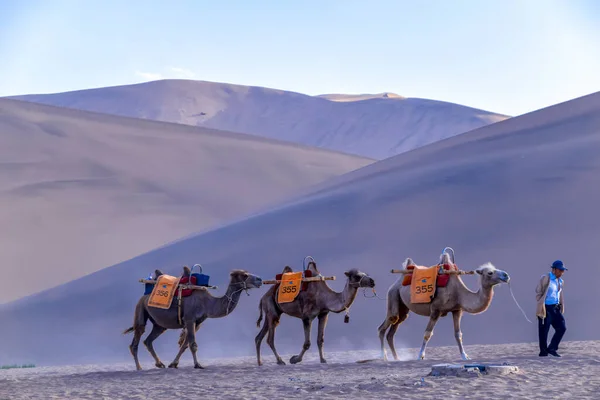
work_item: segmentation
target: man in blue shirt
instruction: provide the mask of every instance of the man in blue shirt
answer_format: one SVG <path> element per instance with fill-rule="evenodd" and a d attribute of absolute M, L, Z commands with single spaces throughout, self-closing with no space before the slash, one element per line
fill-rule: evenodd
<path fill-rule="evenodd" d="M 538 326 L 539 338 L 540 356 L 548 356 L 548 354 L 556 357 L 560 357 L 557 351 L 559 344 L 563 337 L 566 331 L 566 323 L 563 315 L 564 311 L 563 283 L 562 274 L 567 270 L 561 260 L 555 260 L 551 267 L 551 272 L 542 276 L 536 290 Z M 551 326 L 554 328 L 555 332 L 549 345 L 547 343 L 548 334 Z"/>

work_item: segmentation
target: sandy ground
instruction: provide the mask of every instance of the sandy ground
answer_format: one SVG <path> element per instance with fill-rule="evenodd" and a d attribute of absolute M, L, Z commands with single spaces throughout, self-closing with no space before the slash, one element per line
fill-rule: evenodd
<path fill-rule="evenodd" d="M 205 370 L 193 370 L 189 353 L 183 357 L 180 370 L 158 369 L 149 364 L 144 365 L 145 370 L 138 372 L 134 370 L 133 360 L 130 364 L 57 367 L 42 367 L 33 369 L 0 371 L 0 399 L 142 399 L 151 398 L 256 399 L 295 398 L 314 399 L 355 397 L 359 398 L 448 399 L 517 398 L 522 399 L 597 398 L 600 387 L 600 341 L 584 342 L 564 342 L 561 348 L 562 358 L 539 358 L 534 343 L 526 344 L 486 346 L 467 346 L 466 350 L 475 362 L 508 363 L 519 367 L 519 372 L 508 376 L 452 377 L 429 377 L 431 366 L 439 363 L 458 362 L 456 347 L 430 347 L 425 361 L 414 361 L 416 349 L 403 350 L 402 357 L 412 360 L 386 363 L 379 360 L 365 363 L 355 362 L 379 356 L 377 351 L 362 351 L 326 354 L 329 364 L 319 364 L 316 349 L 311 349 L 301 365 L 276 366 L 271 353 L 265 352 L 265 365 L 258 367 L 253 357 L 230 359 L 202 360 Z"/>

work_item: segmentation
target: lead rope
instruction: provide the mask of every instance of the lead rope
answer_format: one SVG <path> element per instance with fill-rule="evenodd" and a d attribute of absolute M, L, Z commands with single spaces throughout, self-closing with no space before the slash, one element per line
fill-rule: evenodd
<path fill-rule="evenodd" d="M 528 319 L 527 315 L 526 314 L 519 304 L 514 295 L 510 283 L 508 283 L 509 289 L 512 297 L 514 301 L 517 306 L 521 311 L 526 320 L 530 323 L 532 323 L 532 321 Z"/>

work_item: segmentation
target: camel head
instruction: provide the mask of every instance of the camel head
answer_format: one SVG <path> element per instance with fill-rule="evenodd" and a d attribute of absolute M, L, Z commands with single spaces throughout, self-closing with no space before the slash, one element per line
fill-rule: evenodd
<path fill-rule="evenodd" d="M 359 288 L 375 288 L 375 281 L 365 273 L 355 268 L 343 273 L 348 277 L 348 281 L 351 286 Z"/>
<path fill-rule="evenodd" d="M 490 263 L 486 263 L 475 270 L 475 272 L 481 276 L 482 286 L 486 286 L 491 287 L 501 283 L 509 283 L 510 277 L 507 272 L 502 270 L 496 269 L 494 265 Z"/>
<path fill-rule="evenodd" d="M 246 270 L 233 270 L 230 274 L 231 281 L 230 282 L 230 286 L 235 285 L 243 287 L 247 289 L 254 288 L 258 288 L 262 286 L 262 278 L 256 275 L 248 273 Z"/>

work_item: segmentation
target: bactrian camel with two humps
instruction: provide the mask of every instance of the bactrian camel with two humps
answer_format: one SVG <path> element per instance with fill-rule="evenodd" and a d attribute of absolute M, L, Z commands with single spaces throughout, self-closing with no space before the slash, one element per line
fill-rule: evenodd
<path fill-rule="evenodd" d="M 227 316 L 236 308 L 242 292 L 252 288 L 259 288 L 262 284 L 261 278 L 244 270 L 235 269 L 230 274 L 230 281 L 224 296 L 216 297 L 209 293 L 207 289 L 193 290 L 191 295 L 182 298 L 182 309 L 181 316 L 183 327 L 179 322 L 178 305 L 175 298 L 169 309 L 164 309 L 148 306 L 149 295 L 143 295 L 136 304 L 133 326 L 124 331 L 124 334 L 133 332 L 134 336 L 130 347 L 137 369 L 142 370 L 138 358 L 138 346 L 148 320 L 152 322 L 153 327 L 151 332 L 145 340 L 144 344 L 154 359 L 157 368 L 166 368 L 157 355 L 153 347 L 153 342 L 168 329 L 183 329 L 179 343 L 180 347 L 179 352 L 168 368 L 177 368 L 181 356 L 189 345 L 192 354 L 195 368 L 203 368 L 197 360 L 197 353 L 196 333 L 202 323 L 208 318 L 221 318 Z M 184 275 L 189 276 L 191 271 L 188 267 L 184 267 Z M 159 270 L 155 270 L 156 280 L 163 273 Z"/>
<path fill-rule="evenodd" d="M 403 274 L 389 289 L 387 295 L 387 314 L 385 319 L 378 329 L 383 360 L 388 360 L 384 345 L 384 336 L 387 330 L 387 341 L 395 360 L 399 360 L 394 345 L 394 336 L 400 324 L 407 319 L 410 312 L 423 316 L 429 317 L 418 359 L 424 359 L 426 346 L 433 334 L 434 327 L 440 317 L 445 317 L 448 313 L 452 313 L 453 317 L 455 337 L 462 359 L 469 360 L 468 356 L 464 350 L 462 341 L 461 320 L 463 313 L 478 314 L 487 310 L 491 303 L 495 286 L 501 283 L 508 283 L 510 278 L 507 272 L 495 268 L 490 262 L 479 267 L 475 271 L 480 277 L 480 287 L 478 291 L 474 292 L 468 289 L 459 275 L 450 275 L 446 287 L 438 287 L 436 295 L 430 303 L 411 303 L 411 286 L 402 286 Z M 440 258 L 440 265 L 456 265 L 445 249 Z M 403 264 L 402 269 L 406 270 L 408 266 L 417 266 L 411 258 L 407 258 Z"/>
<path fill-rule="evenodd" d="M 287 303 L 277 303 L 279 284 L 273 285 L 262 297 L 259 305 L 260 315 L 257 322 L 259 329 L 264 313 L 265 319 L 262 327 L 255 339 L 258 366 L 262 365 L 260 350 L 262 340 L 268 333 L 267 342 L 274 354 L 279 365 L 286 365 L 275 348 L 275 330 L 280 320 L 281 315 L 285 314 L 302 320 L 305 335 L 305 339 L 301 352 L 291 357 L 290 363 L 295 364 L 301 362 L 305 353 L 311 347 L 310 336 L 313 319 L 318 318 L 318 327 L 317 344 L 321 363 L 326 363 L 323 350 L 324 340 L 324 333 L 328 318 L 330 312 L 337 313 L 348 311 L 355 299 L 359 288 L 374 288 L 375 284 L 374 280 L 366 274 L 356 269 L 352 269 L 344 273 L 347 279 L 343 292 L 336 292 L 329 287 L 325 281 L 317 281 L 308 283 L 306 291 L 300 291 L 294 301 Z M 315 261 L 310 261 L 308 267 L 313 276 L 320 276 Z M 292 272 L 292 268 L 285 266 L 283 273 Z"/>

